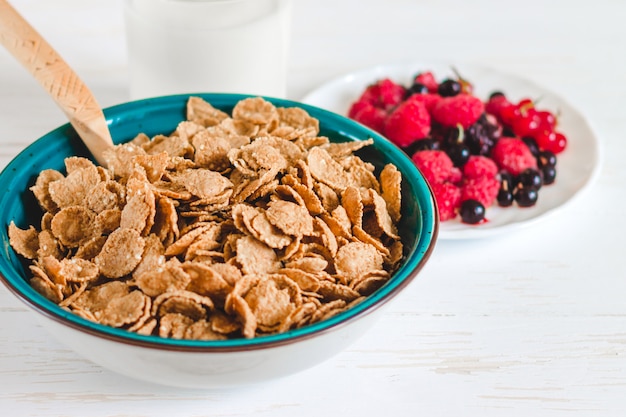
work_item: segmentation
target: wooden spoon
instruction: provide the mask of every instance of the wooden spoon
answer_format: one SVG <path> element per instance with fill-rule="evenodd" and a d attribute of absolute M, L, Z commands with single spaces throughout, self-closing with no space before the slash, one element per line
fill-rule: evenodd
<path fill-rule="evenodd" d="M 32 74 L 64 112 L 72 125 L 93 156 L 99 164 L 106 166 L 103 154 L 106 149 L 111 148 L 113 144 L 104 114 L 90 91 L 77 75 L 62 58 L 26 21 L 6 0 L 0 0 L 0 43 Z"/>

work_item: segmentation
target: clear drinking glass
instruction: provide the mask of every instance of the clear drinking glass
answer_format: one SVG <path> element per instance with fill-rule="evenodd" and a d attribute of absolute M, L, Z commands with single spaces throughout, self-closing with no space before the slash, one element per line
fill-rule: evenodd
<path fill-rule="evenodd" d="M 286 97 L 286 80 L 291 11 L 291 0 L 125 0 L 125 19 L 130 82 L 130 97 L 134 99 L 163 95 L 185 93 L 215 92 L 241 93 L 279 97 Z"/>

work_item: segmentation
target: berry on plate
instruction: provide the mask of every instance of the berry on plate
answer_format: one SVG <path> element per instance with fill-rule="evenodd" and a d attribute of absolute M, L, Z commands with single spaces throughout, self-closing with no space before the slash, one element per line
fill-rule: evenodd
<path fill-rule="evenodd" d="M 468 200 L 475 200 L 481 203 L 486 208 L 492 205 L 496 199 L 500 186 L 500 181 L 494 176 L 489 177 L 480 177 L 465 179 L 461 188 L 461 202 Z"/>
<path fill-rule="evenodd" d="M 387 110 L 391 109 L 398 105 L 403 99 L 405 94 L 405 88 L 401 85 L 396 83 L 389 79 L 384 79 L 377 84 L 378 90 L 378 95 L 377 99 L 378 103 L 378 107 L 381 107 Z"/>
<path fill-rule="evenodd" d="M 453 175 L 453 164 L 450 158 L 444 151 L 438 150 L 426 150 L 418 152 L 413 155 L 412 159 L 420 171 L 424 176 L 431 186 L 434 184 L 446 181 Z"/>
<path fill-rule="evenodd" d="M 422 72 L 417 74 L 414 78 L 414 84 L 417 83 L 424 85 L 428 90 L 430 92 L 435 94 L 438 90 L 438 83 L 435 78 L 433 73 L 429 71 L 425 71 L 427 72 Z"/>
<path fill-rule="evenodd" d="M 442 183 L 438 183 L 431 186 L 437 204 L 440 221 L 445 221 L 450 220 L 456 217 L 461 200 L 461 191 L 459 187 L 449 182 L 444 182 Z"/>
<path fill-rule="evenodd" d="M 491 159 L 485 156 L 477 155 L 471 155 L 466 163 L 463 168 L 463 174 L 465 178 L 497 177 L 496 176 L 498 172 L 498 168 L 495 162 Z"/>
<path fill-rule="evenodd" d="M 416 101 L 421 102 L 425 106 L 429 113 L 432 113 L 432 109 L 441 98 L 438 94 L 425 93 L 421 94 L 414 94 L 407 98 L 407 101 Z"/>
<path fill-rule="evenodd" d="M 431 71 L 418 72 L 406 87 L 388 78 L 382 79 L 368 86 L 349 109 L 348 116 L 384 135 L 408 154 L 431 186 L 438 205 L 440 220 L 444 221 L 460 217 L 463 223 L 478 224 L 488 221 L 486 210 L 495 204 L 501 207 L 529 207 L 537 204 L 539 189 L 556 181 L 556 156 L 567 148 L 567 136 L 558 130 L 558 113 L 537 107 L 537 101 L 525 96 L 515 102 L 498 90 L 494 91 L 483 101 L 474 92 L 474 86 L 453 68 L 455 76 L 438 81 Z"/>
<path fill-rule="evenodd" d="M 503 137 L 498 140 L 491 152 L 491 156 L 500 169 L 504 170 L 515 176 L 519 175 L 520 173 L 529 168 L 537 169 L 537 161 L 526 144 L 521 139 L 509 137 Z"/>
<path fill-rule="evenodd" d="M 405 88 L 401 85 L 388 78 L 386 78 L 376 82 L 376 83 L 369 85 L 362 94 L 358 101 L 365 101 L 370 103 L 376 107 L 388 110 L 396 106 L 404 99 L 405 93 Z"/>
<path fill-rule="evenodd" d="M 435 104 L 432 110 L 432 114 L 433 120 L 444 126 L 451 127 L 459 125 L 466 129 L 478 121 L 479 117 L 484 113 L 484 106 L 481 100 L 474 96 L 467 94 L 459 94 L 452 97 L 444 97 Z"/>
<path fill-rule="evenodd" d="M 464 223 L 473 224 L 477 224 L 484 220 L 485 216 L 485 208 L 483 204 L 476 200 L 469 199 L 462 202 L 459 210 L 461 218 Z"/>
<path fill-rule="evenodd" d="M 383 132 L 385 121 L 387 117 L 387 113 L 384 109 L 376 107 L 368 101 L 356 101 L 351 107 L 349 111 L 349 117 L 378 132 Z"/>
<path fill-rule="evenodd" d="M 430 115 L 423 103 L 416 100 L 407 100 L 398 106 L 387 118 L 385 122 L 383 131 L 387 138 L 400 147 L 407 147 L 417 140 L 425 138 L 429 135 L 431 127 L 431 120 Z"/>

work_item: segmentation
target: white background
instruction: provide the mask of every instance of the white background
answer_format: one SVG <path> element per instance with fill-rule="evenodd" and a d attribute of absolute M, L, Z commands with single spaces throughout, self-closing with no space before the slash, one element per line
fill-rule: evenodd
<path fill-rule="evenodd" d="M 0 414 L 4 416 L 416 416 L 626 416 L 626 265 L 624 261 L 626 161 L 626 24 L 626 3 L 620 0 L 575 1 L 403 0 L 295 0 L 287 96 L 296 100 L 323 83 L 341 74 L 378 64 L 420 60 L 479 63 L 532 80 L 565 97 L 593 122 L 605 152 L 600 177 L 592 188 L 550 220 L 508 235 L 469 241 L 440 241 L 428 265 L 417 279 L 388 308 L 373 330 L 345 351 L 321 365 L 285 379 L 243 389 L 207 392 L 174 389 L 141 383 L 117 375 L 81 359 L 45 332 L 32 314 L 4 288 L 0 289 Z M 88 84 L 104 107 L 128 100 L 122 4 L 121 0 L 13 0 L 12 4 L 41 32 Z M 0 50 L 0 168 L 32 141 L 66 121 L 54 103 L 7 52 Z"/>

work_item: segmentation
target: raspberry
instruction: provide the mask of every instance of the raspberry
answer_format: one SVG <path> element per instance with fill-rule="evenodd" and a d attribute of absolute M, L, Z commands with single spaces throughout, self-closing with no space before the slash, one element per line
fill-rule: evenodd
<path fill-rule="evenodd" d="M 438 88 L 438 84 L 432 72 L 428 71 L 421 73 L 417 74 L 414 79 L 414 83 L 419 83 L 427 87 L 430 93 L 437 93 Z"/>
<path fill-rule="evenodd" d="M 528 168 L 537 169 L 537 163 L 535 158 L 530 151 L 527 145 L 520 139 L 508 137 L 501 137 L 496 143 L 491 152 L 491 156 L 500 169 L 504 170 L 515 176 L 519 175 L 523 171 Z"/>
<path fill-rule="evenodd" d="M 365 101 L 370 103 L 376 107 L 389 110 L 395 107 L 403 100 L 405 93 L 405 89 L 402 85 L 398 84 L 387 78 L 385 79 L 379 80 L 375 83 L 368 86 L 361 96 L 358 101 Z"/>
<path fill-rule="evenodd" d="M 453 169 L 453 163 L 444 151 L 436 150 L 426 150 L 424 151 L 416 152 L 412 158 L 415 164 L 431 186 L 438 183 L 441 183 L 447 180 L 451 177 Z"/>
<path fill-rule="evenodd" d="M 378 100 L 379 106 L 387 110 L 391 109 L 398 105 L 404 98 L 405 94 L 405 88 L 401 85 L 396 83 L 389 79 L 384 79 L 378 82 L 379 90 L 379 96 Z"/>
<path fill-rule="evenodd" d="M 430 116 L 423 103 L 413 100 L 408 100 L 399 105 L 388 117 L 385 123 L 384 130 L 384 134 L 399 147 L 407 147 L 416 140 L 424 138 L 428 136 L 430 132 Z"/>
<path fill-rule="evenodd" d="M 352 105 L 349 111 L 349 117 L 378 132 L 383 133 L 385 121 L 387 117 L 387 113 L 383 109 L 375 107 L 375 106 L 368 102 L 362 101 L 358 101 Z"/>
<path fill-rule="evenodd" d="M 456 217 L 458 208 L 461 200 L 461 192 L 460 188 L 449 182 L 445 182 L 432 185 L 433 192 L 437 205 L 440 221 L 444 221 L 452 219 Z"/>
<path fill-rule="evenodd" d="M 455 166 L 451 169 L 451 171 L 448 180 L 450 182 L 455 184 L 460 183 L 463 178 L 463 174 L 461 170 Z"/>
<path fill-rule="evenodd" d="M 495 177 L 498 172 L 498 167 L 495 162 L 486 156 L 472 155 L 463 167 L 463 174 L 465 178 Z"/>
<path fill-rule="evenodd" d="M 500 182 L 494 175 L 489 177 L 484 177 L 470 178 L 465 180 L 461 188 L 461 201 L 472 200 L 479 201 L 485 208 L 491 206 L 496 199 L 500 186 Z"/>
<path fill-rule="evenodd" d="M 415 94 L 409 97 L 406 101 L 416 101 L 420 102 L 425 106 L 429 113 L 431 113 L 433 108 L 436 104 L 442 97 L 437 94 L 425 93 L 427 94 Z"/>
<path fill-rule="evenodd" d="M 354 119 L 358 113 L 362 110 L 367 107 L 373 106 L 370 102 L 362 98 L 357 101 L 353 102 L 348 111 L 348 117 Z"/>
<path fill-rule="evenodd" d="M 502 109 L 505 107 L 513 106 L 503 94 L 495 95 L 490 98 L 487 102 L 485 106 L 485 111 L 490 114 L 494 115 L 496 118 L 500 119 Z"/>
<path fill-rule="evenodd" d="M 475 123 L 484 112 L 484 106 L 481 100 L 474 96 L 466 94 L 459 94 L 452 97 L 445 97 L 440 100 L 434 105 L 431 113 L 434 120 L 444 126 L 449 127 L 453 127 L 460 124 L 465 130 Z"/>
<path fill-rule="evenodd" d="M 363 92 L 362 92 L 357 101 L 362 102 L 369 103 L 373 105 L 377 102 L 377 98 L 379 94 L 379 88 L 376 82 L 367 86 Z"/>

